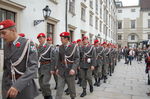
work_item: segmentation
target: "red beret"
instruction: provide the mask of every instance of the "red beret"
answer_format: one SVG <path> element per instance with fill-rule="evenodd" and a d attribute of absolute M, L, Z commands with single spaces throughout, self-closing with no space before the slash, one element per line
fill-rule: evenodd
<path fill-rule="evenodd" d="M 23 33 L 17 34 L 21 37 L 25 37 L 25 34 Z"/>
<path fill-rule="evenodd" d="M 80 40 L 82 39 L 79 39 L 78 38 L 77 43 L 82 41 Z"/>
<path fill-rule="evenodd" d="M 16 25 L 14 21 L 13 23 L 13 21 L 8 19 L 9 20 L 5 20 L 1 22 L 0 23 L 0 30 L 6 29 L 12 27 Z"/>
<path fill-rule="evenodd" d="M 82 41 L 89 38 L 87 36 L 86 37 L 85 35 L 82 39 Z"/>
<path fill-rule="evenodd" d="M 70 33 L 68 32 L 63 32 L 59 35 L 61 36 L 59 37 L 70 36 Z"/>
<path fill-rule="evenodd" d="M 71 43 L 75 44 L 78 42 L 74 41 Z"/>
<path fill-rule="evenodd" d="M 99 40 L 95 40 L 94 43 L 94 44 L 99 43 Z"/>
<path fill-rule="evenodd" d="M 37 39 L 40 37 L 45 37 L 47 36 L 43 33 L 39 33 L 41 34 L 38 34 Z"/>
<path fill-rule="evenodd" d="M 49 37 L 48 36 L 47 41 L 52 41 L 52 39 L 53 38 Z"/>
<path fill-rule="evenodd" d="M 103 44 L 107 44 L 107 42 L 103 42 L 102 44 L 105 45 Z"/>

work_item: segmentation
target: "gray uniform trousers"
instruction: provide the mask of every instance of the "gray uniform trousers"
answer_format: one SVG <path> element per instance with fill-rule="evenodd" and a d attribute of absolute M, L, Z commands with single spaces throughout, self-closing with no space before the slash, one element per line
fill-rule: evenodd
<path fill-rule="evenodd" d="M 39 83 L 42 93 L 43 96 L 47 96 L 51 95 L 50 82 L 51 76 L 49 68 L 50 64 L 43 64 L 45 65 L 41 65 L 41 67 L 39 69 Z"/>
<path fill-rule="evenodd" d="M 64 90 L 65 84 L 69 85 L 68 86 L 69 92 L 70 92 L 70 96 L 71 98 L 75 98 L 76 97 L 76 93 L 75 82 L 75 75 L 70 76 L 72 75 L 68 76 L 62 76 L 58 75 L 58 84 L 57 88 L 56 97 L 55 99 L 62 99 L 62 97 Z"/>
<path fill-rule="evenodd" d="M 92 70 L 89 68 L 84 69 L 86 68 L 82 69 L 80 69 L 81 73 L 82 83 L 81 82 L 83 89 L 86 89 L 87 83 L 88 81 L 89 85 L 93 86 L 91 85 L 93 85 L 92 78 Z"/>

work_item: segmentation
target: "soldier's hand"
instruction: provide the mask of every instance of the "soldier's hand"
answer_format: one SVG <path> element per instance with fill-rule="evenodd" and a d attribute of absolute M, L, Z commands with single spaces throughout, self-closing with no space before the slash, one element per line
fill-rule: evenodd
<path fill-rule="evenodd" d="M 69 75 L 74 75 L 75 74 L 75 70 L 71 69 L 69 72 Z"/>
<path fill-rule="evenodd" d="M 56 72 L 54 71 L 50 71 L 50 74 L 54 74 Z"/>
<path fill-rule="evenodd" d="M 16 96 L 17 96 L 19 91 L 15 88 L 13 87 L 12 87 L 8 90 L 7 95 L 7 97 L 12 98 L 16 98 Z"/>
<path fill-rule="evenodd" d="M 59 71 L 58 69 L 57 69 L 55 73 L 56 73 L 57 76 Z"/>
<path fill-rule="evenodd" d="M 91 70 L 94 70 L 96 68 L 93 66 L 91 66 Z"/>

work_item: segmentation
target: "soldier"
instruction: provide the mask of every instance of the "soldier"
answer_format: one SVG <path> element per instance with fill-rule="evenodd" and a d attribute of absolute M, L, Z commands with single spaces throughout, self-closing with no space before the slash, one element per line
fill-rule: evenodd
<path fill-rule="evenodd" d="M 55 84 L 55 88 L 54 88 L 56 90 L 57 89 L 57 80 L 58 79 L 56 73 L 53 74 L 53 76 L 56 84 Z M 47 43 L 50 44 L 50 45 L 53 44 L 53 41 L 51 37 L 47 37 Z M 57 51 L 58 51 L 58 46 L 56 46 L 54 47 L 55 50 L 54 52 L 55 52 L 55 59 L 58 59 L 58 58 L 56 54 L 58 53 Z M 55 62 L 55 72 L 56 72 L 56 66 L 57 66 L 57 62 Z M 57 60 L 56 60 L 57 61 Z"/>
<path fill-rule="evenodd" d="M 0 34 L 2 38 L 3 38 L 5 42 L 4 47 L 4 65 L 3 69 L 2 88 L 2 98 L 5 99 L 34 99 L 34 97 L 38 95 L 38 91 L 36 85 L 34 81 L 34 79 L 38 66 L 38 60 L 37 51 L 35 47 L 33 42 L 25 38 L 20 37 L 17 32 L 16 28 L 16 24 L 11 20 L 5 20 L 1 22 L 0 23 Z"/>
<path fill-rule="evenodd" d="M 77 74 L 78 80 L 77 85 L 78 83 L 80 87 L 81 85 L 81 81 L 82 81 L 81 77 L 80 66 L 80 62 L 79 65 L 77 69 Z M 81 39 L 78 39 L 77 41 L 79 49 L 79 51 L 80 51 L 82 44 L 82 43 Z"/>
<path fill-rule="evenodd" d="M 94 69 L 96 65 L 96 59 L 95 61 L 96 55 L 95 47 L 92 45 L 88 44 L 88 37 L 84 36 L 86 37 L 83 37 L 82 42 L 83 40 L 83 44 L 82 47 L 80 51 L 81 62 L 80 67 L 82 82 L 82 86 L 83 90 L 82 94 L 79 96 L 82 97 L 86 96 L 86 92 L 87 82 L 88 81 L 90 87 L 90 91 L 92 94 L 93 90 L 93 86 L 92 77 L 92 72 Z"/>
<path fill-rule="evenodd" d="M 109 53 L 110 51 L 108 47 L 107 48 L 107 43 L 105 42 L 103 42 L 104 52 L 104 59 L 103 63 L 104 61 L 103 66 L 103 71 L 104 83 L 106 83 L 107 76 L 108 72 L 109 62 Z"/>
<path fill-rule="evenodd" d="M 70 38 L 70 33 L 68 32 L 62 32 L 60 35 L 62 44 L 59 48 L 59 52 L 58 57 L 59 57 L 58 62 L 57 71 L 56 71 L 58 75 L 58 83 L 56 95 L 56 99 L 62 99 L 63 91 L 64 91 L 65 83 L 67 83 L 69 92 L 70 94 L 71 99 L 75 99 L 76 95 L 75 82 L 75 78 L 77 67 L 79 64 L 80 59 L 79 54 L 79 50 L 77 46 L 77 44 L 73 44 L 69 42 Z"/>
<path fill-rule="evenodd" d="M 47 37 L 47 43 L 51 45 L 52 44 L 53 44 L 52 38 L 51 37 Z"/>
<path fill-rule="evenodd" d="M 39 64 L 39 72 L 38 70 L 39 76 L 39 83 L 42 93 L 42 94 L 44 97 L 44 99 L 52 99 L 51 91 L 49 82 L 51 78 L 51 73 L 50 75 L 51 69 L 51 67 L 55 65 L 54 48 L 52 44 L 48 45 L 50 44 L 46 43 L 46 35 L 44 33 L 40 33 L 37 37 L 38 40 L 40 44 L 39 44 L 38 48 Z"/>
<path fill-rule="evenodd" d="M 99 45 L 99 40 L 95 40 L 94 43 L 96 51 L 96 66 L 94 72 L 95 82 L 94 86 L 100 86 L 100 81 L 102 77 L 102 72 L 103 58 L 103 54 L 104 48 L 103 47 Z"/>

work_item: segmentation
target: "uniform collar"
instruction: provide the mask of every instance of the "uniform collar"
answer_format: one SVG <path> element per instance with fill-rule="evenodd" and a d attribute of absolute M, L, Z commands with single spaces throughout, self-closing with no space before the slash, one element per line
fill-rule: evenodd
<path fill-rule="evenodd" d="M 16 36 L 18 37 L 14 40 L 16 41 L 13 41 L 13 45 L 15 45 L 17 42 L 19 38 L 19 36 Z"/>

